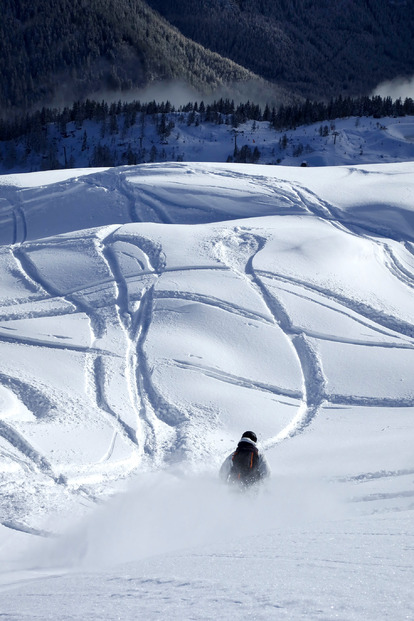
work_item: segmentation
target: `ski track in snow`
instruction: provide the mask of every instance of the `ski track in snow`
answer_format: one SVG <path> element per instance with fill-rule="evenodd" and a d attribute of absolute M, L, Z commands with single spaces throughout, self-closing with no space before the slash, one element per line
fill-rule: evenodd
<path fill-rule="evenodd" d="M 0 420 L 0 435 L 5 439 L 21 454 L 30 460 L 31 464 L 43 474 L 45 474 L 56 482 L 62 482 L 62 480 L 54 475 L 52 467 L 48 460 L 37 451 L 19 432 L 6 422 Z"/>
<path fill-rule="evenodd" d="M 123 421 L 121 417 L 109 404 L 105 396 L 105 364 L 103 358 L 99 356 L 95 358 L 93 366 L 93 371 L 96 395 L 96 401 L 99 409 L 109 415 L 113 422 L 117 429 L 118 433 L 128 441 L 136 445 L 137 443 L 136 432 L 128 424 Z"/>
<path fill-rule="evenodd" d="M 9 214 L 10 231 L 11 235 L 10 242 L 13 245 L 26 242 L 28 229 L 26 217 L 21 196 L 22 191 L 9 186 L 10 187 L 2 188 L 2 200 L 7 202 L 7 207 L 2 206 L 1 211 L 1 218 L 7 220 L 7 211 Z"/>
<path fill-rule="evenodd" d="M 88 317 L 90 321 L 91 337 L 91 344 L 105 332 L 105 326 L 101 317 L 91 305 L 86 303 L 82 297 L 72 293 L 66 293 L 62 292 L 49 282 L 39 271 L 35 264 L 29 256 L 26 248 L 19 247 L 15 249 L 15 253 L 18 257 L 21 265 L 27 275 L 32 281 L 37 283 L 50 297 L 61 298 L 65 300 L 73 306 L 74 312 L 85 313 Z"/>
<path fill-rule="evenodd" d="M 152 321 L 156 281 L 165 270 L 165 257 L 160 246 L 143 237 L 126 238 L 127 243 L 138 248 L 146 257 L 150 270 L 144 270 L 140 276 L 151 276 L 153 284 L 144 286 L 138 297 L 130 295 L 129 290 L 130 279 L 124 277 L 112 244 L 125 238 L 113 234 L 104 241 L 102 252 L 113 275 L 117 290 L 117 312 L 120 327 L 126 338 L 126 363 L 127 375 L 126 379 L 132 405 L 136 413 L 137 427 L 140 447 L 155 463 L 159 463 L 163 456 L 159 444 L 159 421 L 171 427 L 175 427 L 185 419 L 183 413 L 165 399 L 153 384 L 145 350 L 145 343 Z M 137 308 L 132 308 L 134 302 Z"/>
<path fill-rule="evenodd" d="M 377 324 L 377 331 L 387 335 L 387 332 L 381 331 L 382 327 L 403 337 L 408 337 L 414 345 L 414 325 L 384 312 L 374 308 L 361 301 L 349 298 L 336 292 L 315 284 L 303 281 L 299 279 L 263 270 L 258 270 L 258 274 L 274 280 L 295 284 L 306 291 L 306 290 L 320 294 L 326 298 L 334 301 L 353 313 L 360 316 L 361 318 Z"/>
<path fill-rule="evenodd" d="M 305 208 L 310 214 L 328 221 L 333 225 L 357 237 L 364 237 L 372 241 L 376 237 L 382 238 L 384 237 L 402 243 L 412 243 L 411 236 L 408 230 L 405 237 L 393 231 L 390 227 L 378 224 L 376 226 L 371 223 L 369 223 L 354 219 L 348 214 L 344 214 L 341 210 L 320 197 L 308 188 L 304 187 L 299 184 L 292 184 L 296 190 L 298 198 L 302 201 Z M 360 170 L 358 172 L 364 174 L 365 171 Z"/>
<path fill-rule="evenodd" d="M 267 324 L 272 324 L 271 319 L 260 313 L 250 311 L 236 304 L 219 299 L 212 296 L 207 296 L 202 294 L 192 293 L 181 291 L 170 291 L 165 290 L 155 292 L 155 299 L 178 299 L 196 302 L 203 305 L 210 306 L 217 309 L 252 320 L 258 321 Z"/>
<path fill-rule="evenodd" d="M 384 263 L 391 273 L 394 276 L 404 284 L 414 290 L 414 273 L 410 271 L 405 267 L 401 263 L 398 259 L 390 246 L 386 243 L 382 243 L 382 247 L 384 251 L 385 257 L 386 257 Z"/>
<path fill-rule="evenodd" d="M 40 347 L 48 349 L 74 351 L 87 354 L 88 353 L 94 353 L 110 357 L 117 357 L 117 355 L 112 352 L 94 347 L 75 345 L 68 343 L 51 342 L 44 339 L 39 339 L 27 337 L 23 337 L 0 334 L 0 341 L 11 343 L 28 347 Z M 40 317 L 50 317 L 50 315 L 41 314 Z"/>
<path fill-rule="evenodd" d="M 303 390 L 303 400 L 296 416 L 289 425 L 278 434 L 275 438 L 267 440 L 266 446 L 270 447 L 284 439 L 291 437 L 302 431 L 311 423 L 325 399 L 325 380 L 318 355 L 304 334 L 296 334 L 289 316 L 282 304 L 270 293 L 254 269 L 254 258 L 265 247 L 266 239 L 256 236 L 258 250 L 248 259 L 245 269 L 246 274 L 262 297 L 265 304 L 269 309 L 275 321 L 280 327 L 294 347 L 302 372 L 304 385 Z"/>
<path fill-rule="evenodd" d="M 347 395 L 331 393 L 329 395 L 329 402 L 336 405 L 358 406 L 371 407 L 386 407 L 390 408 L 409 407 L 414 407 L 414 397 L 398 398 L 380 397 L 382 398 L 360 396 L 356 395 Z"/>
<path fill-rule="evenodd" d="M 158 450 L 158 440 L 156 431 L 159 426 L 158 421 L 179 432 L 179 426 L 187 419 L 187 415 L 174 404 L 168 401 L 157 388 L 152 379 L 152 373 L 145 350 L 145 343 L 152 323 L 155 294 L 155 281 L 150 288 L 146 290 L 142 297 L 137 313 L 132 322 L 133 341 L 136 346 L 137 363 L 136 372 L 136 379 L 138 390 L 141 395 L 141 408 L 140 415 L 148 423 L 151 433 L 147 440 L 146 448 L 154 457 L 158 462 L 162 457 Z M 165 268 L 165 258 L 161 250 L 151 245 L 149 255 L 156 274 L 161 275 Z M 145 243 L 140 245 L 141 249 L 148 252 L 148 243 L 145 239 Z"/>
<path fill-rule="evenodd" d="M 363 345 L 367 347 L 373 346 L 377 347 L 410 349 L 414 348 L 414 344 L 406 338 L 402 339 L 402 335 L 391 330 L 387 331 L 364 316 L 359 315 L 357 310 L 353 310 L 349 307 L 343 304 L 343 309 L 337 307 L 333 308 L 329 301 L 331 301 L 341 304 L 334 294 L 322 293 L 322 289 L 318 288 L 312 287 L 294 279 L 268 272 L 257 270 L 260 273 L 271 280 L 278 281 L 278 288 L 285 290 L 282 283 L 290 283 L 294 284 L 298 283 L 298 292 L 291 289 L 286 289 L 290 295 L 310 301 L 314 304 L 330 310 L 334 310 L 336 314 L 351 318 L 355 322 L 376 332 L 382 335 L 391 336 L 398 342 L 391 343 L 382 341 L 369 341 L 323 334 L 307 329 L 305 331 L 308 336 L 321 340 L 359 345 Z M 311 293 L 317 293 L 321 299 L 316 299 L 315 296 L 311 297 Z M 347 298 L 340 298 L 343 300 Z"/>
<path fill-rule="evenodd" d="M 5 520 L 0 523 L 1 525 L 7 528 L 34 536 L 47 538 L 56 536 L 50 531 L 49 531 L 28 526 L 27 525 L 15 520 Z"/>
<path fill-rule="evenodd" d="M 50 418 L 53 414 L 55 406 L 51 399 L 39 388 L 31 385 L 20 378 L 11 376 L 0 372 L 0 384 L 14 393 L 20 402 L 24 404 L 27 409 L 32 413 L 35 418 L 39 419 Z"/>
<path fill-rule="evenodd" d="M 365 483 L 374 480 L 388 478 L 401 477 L 414 475 L 414 468 L 409 468 L 411 469 L 406 469 L 394 471 L 382 471 L 369 473 L 365 473 L 346 478 L 345 481 L 352 481 L 358 483 Z"/>
<path fill-rule="evenodd" d="M 181 360 L 164 360 L 165 364 L 173 365 L 179 368 L 196 371 L 198 371 L 207 376 L 227 383 L 242 387 L 269 393 L 278 397 L 287 397 L 295 399 L 302 399 L 302 393 L 298 391 L 286 389 L 280 387 L 274 386 L 227 373 L 214 368 L 192 362 L 188 362 Z"/>
<path fill-rule="evenodd" d="M 244 233 L 237 232 L 229 239 L 222 239 L 217 241 L 217 254 L 222 261 L 234 269 L 237 274 L 242 276 L 263 302 L 273 320 L 273 324 L 279 326 L 294 350 L 301 369 L 303 380 L 303 392 L 301 396 L 301 404 L 296 415 L 289 425 L 276 435 L 265 442 L 266 448 L 270 448 L 281 441 L 290 438 L 303 431 L 311 422 L 316 415 L 325 398 L 324 384 L 325 380 L 317 354 L 304 334 L 298 334 L 292 325 L 289 315 L 283 306 L 268 290 L 254 269 L 254 258 L 262 251 L 266 244 L 266 238 L 248 232 Z M 232 243 L 236 247 L 244 247 L 244 255 L 246 254 L 244 265 L 234 264 L 234 258 L 228 253 L 232 248 Z"/>

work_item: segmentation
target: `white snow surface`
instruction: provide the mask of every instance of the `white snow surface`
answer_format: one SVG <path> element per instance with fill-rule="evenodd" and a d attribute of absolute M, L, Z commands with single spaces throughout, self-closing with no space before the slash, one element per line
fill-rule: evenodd
<path fill-rule="evenodd" d="M 311 168 L 204 163 L 165 163 L 119 168 L 6 175 L 0 178 L 0 617 L 9 620 L 177 619 L 413 620 L 414 398 L 414 162 Z M 255 430 L 272 468 L 272 479 L 255 494 L 233 494 L 218 481 L 218 468 L 247 428 Z"/>

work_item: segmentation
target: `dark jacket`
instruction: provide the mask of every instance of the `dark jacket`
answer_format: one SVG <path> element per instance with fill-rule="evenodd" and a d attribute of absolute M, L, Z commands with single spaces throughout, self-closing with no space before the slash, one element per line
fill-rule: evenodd
<path fill-rule="evenodd" d="M 271 472 L 269 465 L 265 457 L 261 451 L 258 451 L 258 462 L 257 467 L 258 477 L 260 481 L 270 476 Z M 232 469 L 233 461 L 233 457 L 236 451 L 235 451 L 226 458 L 221 467 L 219 474 L 221 479 L 226 482 L 228 481 Z M 243 437 L 241 442 L 246 442 L 252 445 L 257 448 L 257 444 L 248 438 Z"/>

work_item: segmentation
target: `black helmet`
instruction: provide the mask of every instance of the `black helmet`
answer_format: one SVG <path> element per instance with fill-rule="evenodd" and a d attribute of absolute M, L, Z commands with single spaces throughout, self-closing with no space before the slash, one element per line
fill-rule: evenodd
<path fill-rule="evenodd" d="M 257 438 L 256 434 L 252 431 L 247 431 L 243 433 L 242 438 L 247 438 L 251 440 L 256 443 L 257 442 Z"/>

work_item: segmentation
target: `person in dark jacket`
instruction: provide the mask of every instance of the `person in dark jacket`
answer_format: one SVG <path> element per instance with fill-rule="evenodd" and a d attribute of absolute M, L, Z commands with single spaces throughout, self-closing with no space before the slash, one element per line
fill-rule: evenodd
<path fill-rule="evenodd" d="M 221 466 L 219 474 L 221 479 L 225 482 L 231 484 L 238 484 L 242 487 L 247 487 L 252 485 L 269 477 L 271 471 L 268 463 L 264 455 L 257 447 L 257 435 L 252 431 L 246 431 L 243 434 L 237 446 L 236 450 L 227 457 Z"/>

